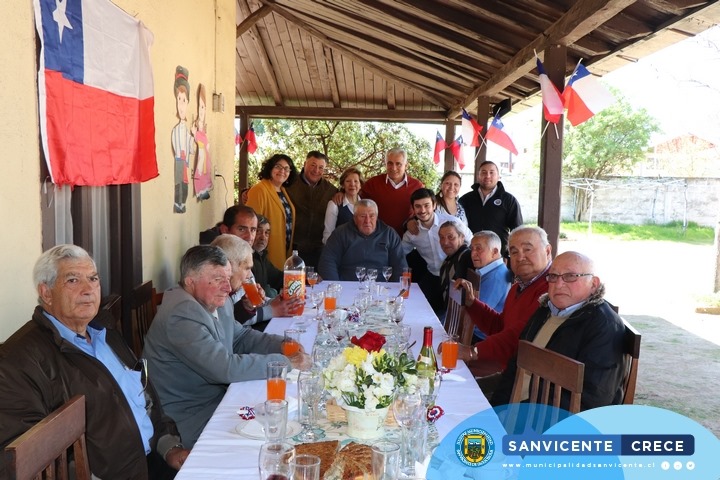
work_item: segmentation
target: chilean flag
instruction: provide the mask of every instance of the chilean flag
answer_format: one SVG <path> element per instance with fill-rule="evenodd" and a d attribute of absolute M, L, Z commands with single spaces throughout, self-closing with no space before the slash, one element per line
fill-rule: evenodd
<path fill-rule="evenodd" d="M 107 0 L 33 0 L 36 27 L 41 40 L 38 81 L 41 140 L 52 182 L 56 184 L 99 186 L 142 182 L 158 176 L 155 146 L 153 79 L 149 53 L 154 36 L 143 24 Z"/>
<path fill-rule="evenodd" d="M 564 111 L 564 107 L 561 95 L 557 88 L 548 77 L 545 71 L 542 63 L 539 58 L 536 57 L 537 68 L 539 76 L 539 80 L 541 88 L 544 118 L 551 123 L 558 123 Z"/>
<path fill-rule="evenodd" d="M 570 78 L 562 96 L 564 104 L 568 111 L 567 116 L 568 120 L 573 126 L 577 126 L 614 103 L 616 101 L 612 94 L 595 78 L 591 74 L 582 64 L 579 64 L 576 70 Z"/>
<path fill-rule="evenodd" d="M 486 134 L 486 140 L 491 141 L 506 149 L 516 155 L 519 154 L 511 138 L 503 130 L 504 126 L 500 119 L 496 117 L 493 120 Z"/>
<path fill-rule="evenodd" d="M 434 149 L 434 153 L 433 160 L 436 165 L 440 163 L 440 153 L 448 147 L 446 142 L 439 132 L 436 132 L 436 141 Z"/>
<path fill-rule="evenodd" d="M 247 143 L 247 152 L 250 154 L 254 154 L 257 149 L 257 142 L 255 133 L 252 122 L 245 136 L 245 140 Z"/>
<path fill-rule="evenodd" d="M 464 158 L 463 160 L 462 155 L 463 135 L 459 135 L 453 143 L 448 147 L 450 148 L 454 158 L 457 163 L 460 170 L 464 169 Z"/>
<path fill-rule="evenodd" d="M 469 115 L 465 109 L 462 109 L 462 135 L 466 140 L 470 138 L 470 143 L 466 144 L 477 148 L 480 144 L 478 139 L 478 135 L 481 131 L 483 127 L 470 115 Z"/>

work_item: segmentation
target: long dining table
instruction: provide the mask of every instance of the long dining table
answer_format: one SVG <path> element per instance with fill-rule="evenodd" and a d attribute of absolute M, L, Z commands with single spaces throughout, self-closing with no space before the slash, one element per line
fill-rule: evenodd
<path fill-rule="evenodd" d="M 243 406 L 252 406 L 266 399 L 266 380 L 258 380 L 229 384 L 226 394 L 206 426 L 176 478 L 180 480 L 217 479 L 258 479 L 258 457 L 262 440 L 247 438 L 238 433 L 239 426 L 243 421 L 238 414 L 238 409 Z M 465 364 L 458 360 L 457 368 L 443 382 L 436 403 L 446 412 L 435 424 L 440 440 L 461 422 L 474 414 L 491 408 Z M 416 342 L 412 348 L 413 355 L 417 358 L 422 342 L 423 327 L 432 326 L 434 330 L 433 343 L 436 351 L 444 333 L 444 329 L 417 285 L 413 284 L 410 289 L 409 297 L 405 300 L 406 309 L 403 323 L 411 327 L 411 343 Z M 301 335 L 301 342 L 306 352 L 311 352 L 317 330 L 317 324 L 311 320 L 316 310 L 307 305 L 303 318 L 273 318 L 265 329 L 267 333 L 283 334 L 284 330 L 298 325 L 299 320 L 307 324 L 306 332 Z M 351 306 L 359 288 L 358 282 L 340 282 L 343 288 L 337 304 L 341 306 Z M 287 396 L 297 403 L 297 383 L 288 382 Z M 400 291 L 398 283 L 381 283 L 392 292 Z M 314 287 L 323 290 L 329 282 L 325 281 Z M 290 418 L 294 415 L 290 405 Z"/>

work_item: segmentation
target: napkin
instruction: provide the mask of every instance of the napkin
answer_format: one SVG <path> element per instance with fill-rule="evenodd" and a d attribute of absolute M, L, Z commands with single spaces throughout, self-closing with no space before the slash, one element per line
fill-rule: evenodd
<path fill-rule="evenodd" d="M 424 458 L 424 460 L 422 463 L 417 461 L 415 463 L 415 477 L 425 479 L 431 458 L 430 454 Z"/>
<path fill-rule="evenodd" d="M 460 375 L 452 373 L 444 373 L 442 376 L 443 381 L 447 381 L 464 382 L 466 381 L 466 378 L 465 378 Z"/>

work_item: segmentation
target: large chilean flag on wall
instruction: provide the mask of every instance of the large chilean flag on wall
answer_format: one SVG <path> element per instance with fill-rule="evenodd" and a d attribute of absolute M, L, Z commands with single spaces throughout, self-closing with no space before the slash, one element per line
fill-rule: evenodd
<path fill-rule="evenodd" d="M 158 176 L 155 147 L 153 80 L 149 52 L 154 36 L 143 24 L 107 0 L 33 0 L 37 28 L 41 41 L 38 82 L 40 127 L 43 147 L 52 180 L 57 185 L 85 185 L 96 186 L 142 182 Z"/>

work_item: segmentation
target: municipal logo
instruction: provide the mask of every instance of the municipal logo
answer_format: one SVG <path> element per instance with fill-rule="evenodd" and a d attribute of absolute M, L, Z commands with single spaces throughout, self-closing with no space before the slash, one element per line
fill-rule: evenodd
<path fill-rule="evenodd" d="M 502 204 L 502 200 L 501 199 L 497 199 L 493 201 L 494 205 L 499 206 Z"/>
<path fill-rule="evenodd" d="M 458 437 L 455 443 L 455 451 L 458 458 L 464 465 L 471 467 L 479 467 L 484 465 L 490 461 L 494 454 L 495 448 L 495 443 L 491 435 L 483 429 L 477 428 L 470 428 L 462 432 Z"/>

